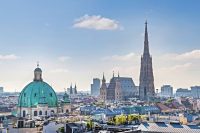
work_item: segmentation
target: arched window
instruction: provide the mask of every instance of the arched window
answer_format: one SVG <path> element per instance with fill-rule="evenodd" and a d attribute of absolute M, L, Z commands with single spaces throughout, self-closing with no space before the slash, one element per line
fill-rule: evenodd
<path fill-rule="evenodd" d="M 47 116 L 47 111 L 45 111 L 45 115 Z"/>
<path fill-rule="evenodd" d="M 51 113 L 54 114 L 54 110 L 51 110 Z"/>
<path fill-rule="evenodd" d="M 53 95 L 51 92 L 50 94 L 51 98 Z"/>
<path fill-rule="evenodd" d="M 23 117 L 27 116 L 26 115 L 26 112 L 27 111 L 23 110 Z"/>
<path fill-rule="evenodd" d="M 147 94 L 147 91 L 145 86 L 144 88 L 144 96 L 148 95 Z"/>
<path fill-rule="evenodd" d="M 42 111 L 39 111 L 39 115 L 42 115 Z"/>
<path fill-rule="evenodd" d="M 37 116 L 37 111 L 34 111 L 34 116 Z"/>
<path fill-rule="evenodd" d="M 67 108 L 66 113 L 69 113 L 69 110 Z"/>

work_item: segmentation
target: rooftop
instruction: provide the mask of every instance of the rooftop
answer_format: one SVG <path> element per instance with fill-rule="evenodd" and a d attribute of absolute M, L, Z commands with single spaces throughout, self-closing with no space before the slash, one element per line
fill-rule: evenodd
<path fill-rule="evenodd" d="M 173 123 L 167 124 L 163 122 L 148 123 L 146 122 L 144 123 L 143 123 L 138 127 L 138 131 L 139 130 L 147 132 L 154 132 L 154 133 L 158 132 L 167 133 L 171 132 L 172 133 L 172 132 L 175 133 L 200 133 L 200 127 L 196 125 L 182 125 L 179 123 Z"/>

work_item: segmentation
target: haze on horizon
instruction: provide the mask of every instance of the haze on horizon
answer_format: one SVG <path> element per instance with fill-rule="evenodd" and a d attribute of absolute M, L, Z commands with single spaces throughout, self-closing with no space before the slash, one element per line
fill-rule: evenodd
<path fill-rule="evenodd" d="M 120 72 L 120 76 L 128 77 L 132 77 L 136 85 L 139 85 L 140 58 L 143 52 L 144 32 L 144 22 L 148 18 L 148 25 L 150 52 L 153 59 L 153 66 L 155 82 L 155 87 L 159 89 L 164 84 L 170 84 L 176 89 L 181 87 L 186 88 L 196 85 L 200 85 L 199 77 L 200 73 L 200 39 L 199 35 L 200 27 L 200 1 L 196 0 L 188 0 L 184 1 L 180 0 L 172 1 L 174 0 L 146 0 L 130 1 L 126 0 L 122 1 L 110 0 L 90 0 L 84 1 L 80 0 L 72 1 L 60 1 L 46 0 L 42 1 L 38 0 L 32 1 L 19 0 L 17 1 L 0 1 L 0 63 L 1 67 L 0 72 L 0 86 L 4 87 L 6 91 L 21 91 L 25 85 L 33 80 L 33 71 L 38 60 L 43 71 L 43 79 L 54 87 L 55 91 L 64 91 L 64 88 L 70 87 L 70 83 L 77 84 L 78 90 L 89 90 L 93 77 L 102 78 L 103 71 L 108 82 L 112 76 L 112 71 Z"/>

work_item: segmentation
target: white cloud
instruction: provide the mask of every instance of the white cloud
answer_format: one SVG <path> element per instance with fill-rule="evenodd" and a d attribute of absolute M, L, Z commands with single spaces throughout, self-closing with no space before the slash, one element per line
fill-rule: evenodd
<path fill-rule="evenodd" d="M 53 73 L 68 73 L 70 71 L 68 69 L 60 68 L 56 69 L 50 71 Z"/>
<path fill-rule="evenodd" d="M 68 56 L 60 56 L 62 57 L 58 57 L 58 59 L 60 62 L 64 62 L 72 58 Z"/>
<path fill-rule="evenodd" d="M 127 61 L 135 59 L 138 59 L 139 55 L 137 55 L 134 53 L 127 53 L 129 54 L 121 55 L 116 55 L 103 57 L 102 60 L 114 60 L 123 61 Z"/>
<path fill-rule="evenodd" d="M 111 72 L 109 73 L 114 72 L 115 76 L 118 74 L 118 71 L 121 76 L 131 75 L 132 76 L 131 74 L 135 73 L 133 72 L 139 70 L 139 66 L 125 65 L 127 66 L 117 66 L 112 68 L 107 72 Z M 124 75 L 121 75 L 122 74 Z"/>
<path fill-rule="evenodd" d="M 190 51 L 176 56 L 176 59 L 182 60 L 191 59 L 200 59 L 200 50 L 198 49 L 196 50 Z"/>
<path fill-rule="evenodd" d="M 15 60 L 20 58 L 20 57 L 13 54 L 8 54 L 10 55 L 0 55 L 0 60 Z"/>
<path fill-rule="evenodd" d="M 179 53 L 171 53 L 163 55 L 160 57 L 168 60 L 180 61 L 184 61 L 188 62 L 186 61 L 196 60 L 200 59 L 200 50 L 199 49 L 195 49 L 197 50 L 194 50 L 183 53 L 177 54 Z"/>
<path fill-rule="evenodd" d="M 75 21 L 73 25 L 73 27 L 78 28 L 94 29 L 97 30 L 113 30 L 119 29 L 123 28 L 119 26 L 119 22 L 115 20 L 108 18 L 103 17 L 99 15 L 94 15 L 90 16 L 86 14 L 86 15 L 83 16 L 76 20 Z"/>
<path fill-rule="evenodd" d="M 173 70 L 177 70 L 175 71 L 179 70 L 184 69 L 184 70 L 191 67 L 192 65 L 192 63 L 184 63 L 186 64 L 176 65 L 170 68 Z"/>
<path fill-rule="evenodd" d="M 192 67 L 192 63 L 186 63 L 184 64 L 176 64 L 169 67 L 165 67 L 161 68 L 161 70 L 170 71 L 181 71 L 189 68 Z"/>

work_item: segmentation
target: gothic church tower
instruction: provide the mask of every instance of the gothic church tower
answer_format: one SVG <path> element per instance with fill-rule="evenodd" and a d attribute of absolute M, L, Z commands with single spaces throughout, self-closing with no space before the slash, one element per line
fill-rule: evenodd
<path fill-rule="evenodd" d="M 106 80 L 103 73 L 102 85 L 100 89 L 100 97 L 103 102 L 105 102 L 107 99 L 107 91 Z"/>
<path fill-rule="evenodd" d="M 144 45 L 144 49 L 143 54 L 141 58 L 141 62 L 140 75 L 139 92 L 140 101 L 141 100 L 148 101 L 155 96 L 154 80 L 152 64 L 152 58 L 149 51 L 148 33 L 147 28 L 147 22 L 145 22 L 145 28 Z"/>

